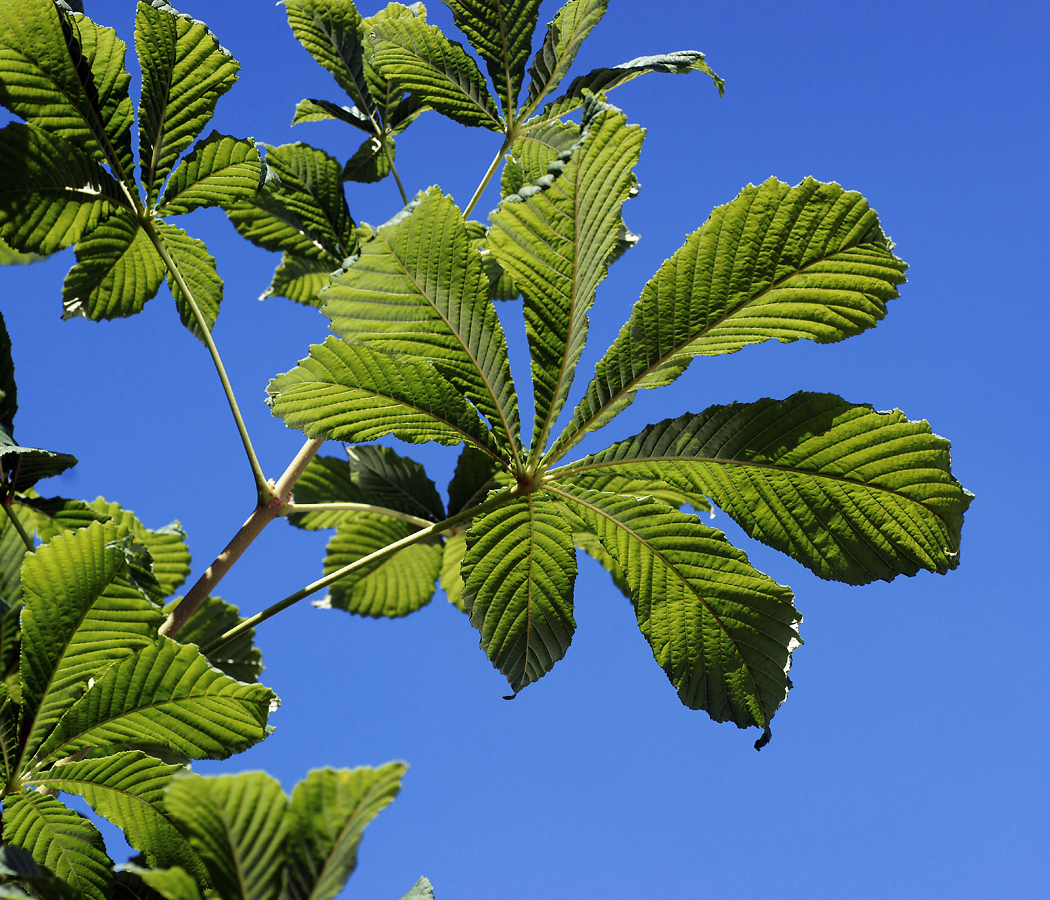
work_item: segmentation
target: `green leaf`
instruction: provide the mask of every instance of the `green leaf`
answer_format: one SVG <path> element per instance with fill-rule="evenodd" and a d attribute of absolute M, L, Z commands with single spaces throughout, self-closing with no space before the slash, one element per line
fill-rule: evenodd
<path fill-rule="evenodd" d="M 174 226 L 159 222 L 156 227 L 167 250 L 174 261 L 201 313 L 210 332 L 218 316 L 223 295 L 223 282 L 216 269 L 216 263 L 203 242 L 190 236 L 184 231 Z M 170 270 L 166 270 L 166 280 L 184 326 L 196 337 L 203 342 L 203 335 L 198 322 Z"/>
<path fill-rule="evenodd" d="M 453 477 L 449 485 L 449 514 L 453 515 L 483 502 L 490 491 L 499 487 L 495 479 L 496 474 L 500 471 L 498 464 L 488 456 L 467 444 L 461 452 Z"/>
<path fill-rule="evenodd" d="M 431 601 L 440 572 L 442 552 L 440 539 L 432 538 L 409 546 L 347 576 L 332 585 L 327 596 L 314 604 L 322 608 L 332 607 L 356 614 L 375 618 L 386 617 L 402 617 L 418 610 Z M 340 525 L 327 547 L 323 575 L 328 575 L 418 531 L 418 527 L 387 516 L 359 513 L 353 522 Z"/>
<path fill-rule="evenodd" d="M 597 287 L 607 272 L 607 262 L 616 245 L 621 205 L 635 184 L 632 169 L 638 157 L 644 133 L 640 127 L 627 125 L 624 114 L 594 97 L 586 102 L 580 145 L 562 167 L 560 175 L 545 176 L 539 184 L 505 200 L 491 217 L 490 246 L 500 265 L 509 272 L 523 293 L 536 401 L 536 415 L 532 444 L 535 455 L 541 452 L 566 399 L 586 338 L 589 312 Z"/>
<path fill-rule="evenodd" d="M 278 177 L 250 200 L 243 200 L 224 209 L 240 234 L 256 245 L 272 251 L 286 251 L 296 256 L 333 262 L 337 267 L 356 247 L 353 220 L 350 215 L 341 183 L 342 168 L 338 161 L 323 151 L 298 143 L 267 148 L 266 163 Z"/>
<path fill-rule="evenodd" d="M 336 264 L 330 257 L 318 259 L 311 257 L 300 257 L 286 252 L 274 274 L 271 284 L 258 299 L 263 300 L 273 296 L 281 296 L 306 305 L 320 307 L 324 302 L 318 295 L 321 290 L 328 286 L 330 276 Z"/>
<path fill-rule="evenodd" d="M 548 485 L 588 526 L 621 569 L 632 596 L 640 628 L 683 703 L 690 708 L 706 710 L 715 721 L 733 721 L 740 727 L 765 727 L 787 694 L 791 652 L 801 643 L 797 631 L 801 618 L 792 604 L 792 592 L 751 567 L 745 554 L 731 545 L 722 533 L 706 527 L 697 518 L 673 510 L 656 501 L 588 491 L 561 482 Z"/>
<path fill-rule="evenodd" d="M 25 848 L 30 852 L 38 864 L 48 869 L 65 882 L 81 891 L 90 900 L 111 900 L 113 880 L 113 863 L 106 853 L 102 836 L 88 820 L 53 797 L 33 791 L 22 790 L 4 797 L 3 822 L 3 841 Z"/>
<path fill-rule="evenodd" d="M 541 113 L 525 124 L 526 129 L 542 126 L 552 120 L 560 118 L 582 108 L 588 92 L 594 94 L 606 93 L 628 82 L 641 75 L 653 72 L 672 74 L 687 74 L 692 71 L 701 71 L 710 77 L 719 91 L 720 96 L 724 95 L 724 81 L 715 74 L 706 63 L 704 54 L 697 51 L 676 51 L 668 54 L 638 58 L 611 68 L 598 68 L 573 80 L 565 94 L 548 104 Z"/>
<path fill-rule="evenodd" d="M 17 387 L 14 375 L 15 370 L 12 353 L 12 342 L 1 313 L 0 315 L 0 429 L 6 432 L 8 436 L 13 437 L 13 422 L 18 409 L 17 400 Z"/>
<path fill-rule="evenodd" d="M 26 532 L 31 536 L 36 525 L 36 517 L 33 512 L 20 504 L 13 503 L 7 507 L 8 513 L 0 513 L 0 599 L 9 609 L 20 605 L 22 600 L 21 577 L 21 566 L 27 552 L 27 547 L 21 535 L 11 520 L 10 516 L 16 516 Z"/>
<path fill-rule="evenodd" d="M 210 778 L 186 777 L 175 779 L 167 791 L 166 808 L 207 868 L 212 885 L 222 900 L 276 900 L 280 892 L 285 855 L 283 848 L 288 821 L 286 797 L 275 779 L 262 772 L 251 772 L 239 775 Z"/>
<path fill-rule="evenodd" d="M 578 146 L 580 139 L 580 127 L 574 123 L 556 120 L 527 132 L 512 143 L 502 177 L 501 191 L 504 198 L 516 193 L 526 185 L 537 182 L 547 174 L 552 164 L 556 163 L 563 154 L 569 154 Z"/>
<path fill-rule="evenodd" d="M 316 769 L 295 787 L 289 803 L 286 851 L 288 861 L 287 880 L 282 896 L 286 900 L 332 900 L 340 891 L 356 866 L 357 851 L 364 829 L 396 796 L 400 788 L 400 780 L 407 769 L 406 763 L 394 762 L 378 768 L 359 768 L 352 770 Z"/>
<path fill-rule="evenodd" d="M 239 201 L 252 199 L 261 188 L 268 172 L 253 139 L 239 139 L 213 131 L 208 137 L 198 142 L 192 151 L 179 165 L 168 182 L 156 212 L 158 216 L 182 215 L 200 207 L 228 206 Z"/>
<path fill-rule="evenodd" d="M 526 117 L 534 111 L 543 98 L 556 88 L 570 67 L 585 39 L 605 14 L 609 0 L 570 0 L 558 12 L 553 21 L 547 25 L 547 34 L 529 69 L 531 79 L 522 115 Z"/>
<path fill-rule="evenodd" d="M 203 866 L 166 812 L 164 806 L 165 789 L 175 775 L 185 771 L 181 766 L 167 765 L 139 751 L 127 751 L 106 757 L 56 765 L 50 769 L 27 778 L 26 783 L 43 789 L 62 791 L 83 797 L 94 811 L 122 829 L 129 845 L 143 853 L 151 867 L 156 868 L 178 865 L 192 872 L 199 878 L 206 877 Z"/>
<path fill-rule="evenodd" d="M 313 503 L 367 503 L 365 495 L 356 482 L 355 472 L 346 459 L 317 455 L 312 459 L 294 486 L 293 503 L 298 504 Z M 331 528 L 352 521 L 360 511 L 326 510 L 327 511 L 293 512 L 288 515 L 289 523 L 309 531 Z"/>
<path fill-rule="evenodd" d="M 178 13 L 164 0 L 138 2 L 136 17 L 136 43 L 143 80 L 139 111 L 140 133 L 140 165 L 149 203 L 153 204 L 179 156 L 201 132 L 214 113 L 217 100 L 236 83 L 239 65 L 225 48 L 220 45 L 204 23 Z"/>
<path fill-rule="evenodd" d="M 531 40 L 537 25 L 540 0 L 443 0 L 453 13 L 456 26 L 467 35 L 473 47 L 487 63 L 487 68 L 508 120 L 512 118 L 517 108 L 517 99 L 524 79 L 525 65 L 531 51 Z"/>
<path fill-rule="evenodd" d="M 37 481 L 56 475 L 76 465 L 77 459 L 72 455 L 39 449 L 23 447 L 10 439 L 6 432 L 0 430 L 0 481 L 6 490 L 23 491 L 30 489 Z"/>
<path fill-rule="evenodd" d="M 18 496 L 18 502 L 35 513 L 35 522 L 38 536 L 44 544 L 53 537 L 66 531 L 75 531 L 92 523 L 109 521 L 112 517 L 107 513 L 99 511 L 83 501 L 77 501 L 59 497 L 53 498 L 43 498 L 34 494 Z"/>
<path fill-rule="evenodd" d="M 389 448 L 378 446 L 356 446 L 347 448 L 350 469 L 355 482 L 366 502 L 407 513 L 434 521 L 445 519 L 444 507 L 434 483 L 426 474 L 424 466 L 407 457 L 402 456 Z"/>
<path fill-rule="evenodd" d="M 520 292 L 512 279 L 498 263 L 488 247 L 488 228 L 480 223 L 473 221 L 467 221 L 466 226 L 471 239 L 473 248 L 480 255 L 482 262 L 482 266 L 488 278 L 489 286 L 488 294 L 491 301 L 516 299 L 520 296 Z"/>
<path fill-rule="evenodd" d="M 162 637 L 108 668 L 66 713 L 36 755 L 40 763 L 90 747 L 95 752 L 127 748 L 154 752 L 159 749 L 194 759 L 224 759 L 262 740 L 267 735 L 266 720 L 276 695 L 261 685 L 239 683 L 217 671 L 193 644 L 183 645 Z"/>
<path fill-rule="evenodd" d="M 444 548 L 441 561 L 441 567 L 439 579 L 441 588 L 445 591 L 448 601 L 462 612 L 469 614 L 470 611 L 463 598 L 463 581 L 461 571 L 462 563 L 467 549 L 465 533 L 455 533 L 445 538 Z"/>
<path fill-rule="evenodd" d="M 353 156 L 347 161 L 342 173 L 342 180 L 360 183 L 373 183 L 383 180 L 391 171 L 391 165 L 395 152 L 394 140 L 390 137 L 381 138 L 376 136 L 372 136 L 365 139 Z"/>
<path fill-rule="evenodd" d="M 799 392 L 782 401 L 766 399 L 754 403 L 712 407 L 700 414 L 666 420 L 571 467 L 574 482 L 589 487 L 590 474 L 617 473 L 638 478 L 659 477 L 694 495 L 708 495 L 752 536 L 798 559 L 818 576 L 858 585 L 924 569 L 942 574 L 957 566 L 962 516 L 972 498 L 951 475 L 949 442 L 932 434 L 927 422 L 911 422 L 901 412 L 877 413 L 869 406 L 849 404 L 835 395 Z"/>
<path fill-rule="evenodd" d="M 437 27 L 428 25 L 421 18 L 390 18 L 375 24 L 372 33 L 374 53 L 370 62 L 381 76 L 402 91 L 411 92 L 422 105 L 433 109 L 466 126 L 481 127 L 502 133 L 504 126 L 481 73 L 459 43 L 448 40 Z"/>
<path fill-rule="evenodd" d="M 19 714 L 17 702 L 6 684 L 0 684 L 0 754 L 3 770 L 5 785 L 14 784 L 18 774 L 17 767 L 19 752 L 17 737 L 18 720 Z"/>
<path fill-rule="evenodd" d="M 216 597 L 208 596 L 185 625 L 178 631 L 178 642 L 185 644 L 195 644 L 199 647 L 206 647 L 242 621 L 238 608 Z M 249 629 L 216 650 L 204 654 L 211 664 L 235 680 L 246 683 L 256 683 L 264 668 L 261 651 L 254 645 L 255 629 Z M 165 610 L 166 615 L 173 610 L 181 598 L 176 598 Z"/>
<path fill-rule="evenodd" d="M 341 121 L 354 126 L 370 134 L 374 134 L 374 127 L 369 119 L 356 107 L 340 106 L 334 103 L 320 99 L 303 99 L 297 104 L 291 125 L 295 125 L 318 121 L 333 120 Z"/>
<path fill-rule="evenodd" d="M 430 881 L 425 877 L 421 876 L 412 887 L 400 900 L 434 900 L 434 892 Z"/>
<path fill-rule="evenodd" d="M 432 440 L 449 445 L 470 441 L 499 460 L 492 437 L 464 396 L 430 366 L 405 359 L 395 359 L 363 346 L 351 345 L 330 336 L 323 345 L 312 345 L 309 356 L 296 368 L 272 380 L 267 388 L 274 415 L 311 437 L 360 443 L 391 435 L 415 444 Z"/>
<path fill-rule="evenodd" d="M 668 385 L 686 370 L 693 357 L 733 353 L 747 345 L 773 339 L 785 342 L 806 338 L 822 343 L 839 341 L 875 326 L 885 315 L 887 302 L 897 297 L 906 264 L 896 257 L 875 215 L 861 195 L 808 178 L 793 188 L 773 179 L 744 189 L 734 201 L 717 209 L 645 286 L 628 322 L 598 364 L 594 376 L 569 425 L 550 454 L 551 459 L 562 455 L 588 431 L 598 429 L 632 401 L 638 389 Z"/>
<path fill-rule="evenodd" d="M 21 619 L 23 634 L 20 671 L 24 716 L 20 732 L 26 759 L 34 752 L 52 728 L 88 687 L 89 679 L 116 662 L 151 644 L 164 617 L 126 578 L 127 558 L 120 542 L 126 538 L 127 528 L 111 523 L 94 523 L 78 531 L 59 535 L 26 559 L 22 571 L 24 606 Z"/>
<path fill-rule="evenodd" d="M 362 31 L 362 18 L 350 0 L 284 0 L 289 24 L 296 38 L 318 63 L 332 74 L 338 84 L 352 100 L 366 119 L 375 109 L 365 74 L 365 58 L 368 54 Z"/>
<path fill-rule="evenodd" d="M 324 295 L 323 313 L 331 319 L 331 329 L 345 339 L 390 353 L 426 360 L 469 398 L 496 429 L 500 445 L 516 453 L 520 424 L 505 337 L 494 307 L 488 299 L 489 283 L 459 209 L 437 187 L 418 195 L 413 204 L 361 243 L 360 254 L 344 272 L 336 274 Z"/>
<path fill-rule="evenodd" d="M 467 536 L 467 548 L 462 567 L 464 601 L 470 610 L 471 624 L 481 633 L 481 648 L 509 683 L 514 694 L 546 674 L 566 652 L 576 628 L 572 613 L 572 593 L 576 572 L 575 550 L 570 528 L 549 497 L 538 492 L 520 498 L 473 520 Z"/>
<path fill-rule="evenodd" d="M 164 263 L 150 239 L 134 215 L 122 212 L 108 217 L 104 222 L 79 241 L 76 247 L 77 264 L 67 274 L 63 287 L 63 319 L 79 316 L 97 321 L 130 316 L 142 311 L 145 303 L 157 293 L 166 271 Z"/>
<path fill-rule="evenodd" d="M 59 135 L 51 134 L 30 125 L 12 123 L 0 130 L 0 237 L 15 250 L 46 256 L 79 241 L 83 235 L 92 231 L 111 210 L 125 203 L 114 180 L 93 160 Z"/>
<path fill-rule="evenodd" d="M 201 894 L 197 880 L 179 866 L 162 869 L 146 869 L 126 862 L 123 872 L 138 877 L 148 888 L 167 900 L 201 900 Z"/>
<path fill-rule="evenodd" d="M 131 142 L 132 107 L 127 90 L 130 78 L 124 67 L 125 45 L 112 29 L 100 27 L 83 15 L 70 15 L 57 4 L 22 0 L 4 0 L 0 5 L 0 104 L 30 123 L 85 150 L 93 159 L 109 163 L 118 179 L 133 185 Z"/>
<path fill-rule="evenodd" d="M 22 253 L 13 249 L 0 239 L 0 265 L 20 265 L 29 264 L 46 258 L 45 256 L 33 253 Z"/>

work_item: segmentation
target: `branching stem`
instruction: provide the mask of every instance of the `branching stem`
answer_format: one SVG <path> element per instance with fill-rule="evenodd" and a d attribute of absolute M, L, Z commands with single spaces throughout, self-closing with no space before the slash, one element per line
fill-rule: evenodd
<path fill-rule="evenodd" d="M 173 638 L 196 611 L 242 554 L 273 519 L 282 514 L 290 499 L 292 488 L 324 442 L 312 439 L 306 442 L 275 485 L 267 486 L 272 498 L 265 506 L 258 506 L 230 542 L 193 586 L 159 630 L 160 634 Z"/>
<path fill-rule="evenodd" d="M 176 263 L 169 253 L 151 218 L 144 215 L 140 221 L 144 230 L 156 248 L 187 303 L 196 321 L 204 343 L 208 349 L 219 377 L 253 473 L 258 496 L 258 504 L 260 508 L 265 507 L 272 499 L 271 491 L 255 452 L 220 355 L 211 335 L 210 330 L 190 289 Z"/>
<path fill-rule="evenodd" d="M 461 512 L 440 522 L 429 524 L 424 528 L 371 554 L 365 556 L 310 584 L 257 614 L 242 621 L 203 649 L 206 654 L 213 652 L 252 628 L 305 598 L 325 588 L 358 570 L 380 561 L 403 549 L 428 538 L 436 536 L 466 521 L 495 509 L 519 496 L 521 492 L 514 487 L 473 508 Z"/>
<path fill-rule="evenodd" d="M 467 218 L 480 199 L 496 171 L 505 153 L 510 147 L 512 143 L 512 137 L 508 134 L 501 147 L 495 156 L 473 195 L 463 212 L 464 218 Z"/>

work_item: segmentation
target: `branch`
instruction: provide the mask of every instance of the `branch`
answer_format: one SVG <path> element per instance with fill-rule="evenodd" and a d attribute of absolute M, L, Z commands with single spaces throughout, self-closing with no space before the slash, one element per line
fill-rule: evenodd
<path fill-rule="evenodd" d="M 195 584 L 159 629 L 159 634 L 174 638 L 179 631 L 255 539 L 273 519 L 282 514 L 284 507 L 289 503 L 292 489 L 324 441 L 312 439 L 307 441 L 274 486 L 266 485 L 273 498 L 264 506 L 258 506 L 227 546 Z"/>

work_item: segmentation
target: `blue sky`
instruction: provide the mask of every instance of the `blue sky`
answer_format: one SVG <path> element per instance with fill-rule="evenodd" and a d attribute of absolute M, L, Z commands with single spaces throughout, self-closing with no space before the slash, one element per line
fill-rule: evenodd
<path fill-rule="evenodd" d="M 771 175 L 793 184 L 809 174 L 864 193 L 909 265 L 908 281 L 879 328 L 837 345 L 760 345 L 725 358 L 701 359 L 672 387 L 648 394 L 583 450 L 596 449 L 655 420 L 717 403 L 821 389 L 923 420 L 953 442 L 953 472 L 977 496 L 965 519 L 960 569 L 856 589 L 822 582 L 787 558 L 746 539 L 725 515 L 714 519 L 760 569 L 794 588 L 806 644 L 794 656 L 794 689 L 773 722 L 773 741 L 758 755 L 755 736 L 683 708 L 638 631 L 629 605 L 595 564 L 581 560 L 573 646 L 550 675 L 508 704 L 505 683 L 478 648 L 476 632 L 439 592 L 430 606 L 403 621 L 372 621 L 302 605 L 259 628 L 267 682 L 283 699 L 272 738 L 242 756 L 199 772 L 268 768 L 289 790 L 310 768 L 410 761 L 401 796 L 369 829 L 345 897 L 399 897 L 423 873 L 443 900 L 585 897 L 1034 898 L 1050 895 L 1046 701 L 1048 612 L 1047 365 L 1049 219 L 1047 177 L 1050 7 L 1025 2 L 732 3 L 614 1 L 574 71 L 670 50 L 699 49 L 728 84 L 722 100 L 705 77 L 648 76 L 609 96 L 648 132 L 637 173 L 643 190 L 625 206 L 625 221 L 643 237 L 600 287 L 577 387 L 617 332 L 647 278 L 717 206 Z M 60 322 L 61 281 L 73 258 L 70 250 L 47 262 L 4 270 L 0 305 L 13 339 L 20 404 L 16 434 L 21 443 L 75 453 L 81 465 L 41 490 L 120 501 L 153 528 L 180 519 L 200 573 L 252 510 L 251 478 L 207 355 L 180 325 L 165 290 L 135 319 L 110 323 Z M 263 388 L 328 333 L 322 315 L 282 299 L 257 302 L 278 260 L 238 238 L 221 213 L 208 209 L 179 224 L 207 242 L 227 286 L 215 333 L 267 474 L 277 477 L 303 441 L 263 406 Z M 346 159 L 358 137 L 336 123 L 288 128 L 295 104 L 303 96 L 340 99 L 335 83 L 295 43 L 280 7 L 256 0 L 183 1 L 178 8 L 205 20 L 243 65 L 241 81 L 221 103 L 213 127 L 275 144 L 302 139 Z M 430 113 L 398 140 L 398 168 L 410 193 L 436 182 L 464 204 L 499 145 L 495 135 L 465 129 Z M 255 612 L 320 576 L 325 536 L 303 534 L 278 521 L 251 549 L 218 592 L 246 612 Z M 356 220 L 382 223 L 402 205 L 391 181 L 347 189 Z M 132 3 L 86 0 L 87 13 L 131 39 Z M 453 471 L 455 451 L 411 448 L 442 489 Z M 520 304 L 500 307 L 508 333 L 520 335 Z M 434 1 L 428 19 L 453 32 L 449 11 Z M 528 383 L 521 339 L 514 360 L 519 386 Z"/>

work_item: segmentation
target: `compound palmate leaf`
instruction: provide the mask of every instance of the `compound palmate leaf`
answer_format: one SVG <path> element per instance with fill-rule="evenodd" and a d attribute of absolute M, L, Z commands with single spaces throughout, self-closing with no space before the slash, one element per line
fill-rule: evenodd
<path fill-rule="evenodd" d="M 632 401 L 637 390 L 669 384 L 685 371 L 693 357 L 732 353 L 750 344 L 776 339 L 785 343 L 806 337 L 821 343 L 839 341 L 873 327 L 885 315 L 887 302 L 897 297 L 906 265 L 892 253 L 892 245 L 880 228 L 877 216 L 860 194 L 808 178 L 794 188 L 774 179 L 744 189 L 734 201 L 717 209 L 645 286 L 628 322 L 597 365 L 595 375 L 549 458 L 558 458 L 588 431 L 600 427 Z"/>
<path fill-rule="evenodd" d="M 408 208 L 361 243 L 360 254 L 345 271 L 334 276 L 330 287 L 323 294 L 323 313 L 332 320 L 332 330 L 345 339 L 385 351 L 432 362 L 437 370 L 463 391 L 492 424 L 501 446 L 516 454 L 519 425 L 517 400 L 512 381 L 506 339 L 489 295 L 489 282 L 458 207 L 436 187 L 420 193 Z"/>
<path fill-rule="evenodd" d="M 576 571 L 575 551 L 571 529 L 550 498 L 537 491 L 473 520 L 467 536 L 467 547 L 462 566 L 464 603 L 470 611 L 471 623 L 481 634 L 481 646 L 495 667 L 507 678 L 514 693 L 543 676 L 565 654 L 575 629 L 572 608 L 572 594 Z"/>
<path fill-rule="evenodd" d="M 878 413 L 870 407 L 850 404 L 835 395 L 800 392 L 782 401 L 769 400 L 709 408 L 703 413 L 664 421 L 569 468 L 574 482 L 587 487 L 590 479 L 610 473 L 665 480 L 693 494 L 710 497 L 754 537 L 793 556 L 821 577 L 856 584 L 914 574 L 920 569 L 943 573 L 957 566 L 962 517 L 971 497 L 951 475 L 948 442 L 932 434 L 926 422 L 910 422 L 900 412 Z"/>
<path fill-rule="evenodd" d="M 634 602 L 639 627 L 685 706 L 706 711 L 715 721 L 733 721 L 740 727 L 757 726 L 765 728 L 788 692 L 791 653 L 800 643 L 797 629 L 802 619 L 794 607 L 792 591 L 752 568 L 743 552 L 732 546 L 721 533 L 704 525 L 695 517 L 678 512 L 654 500 L 584 490 L 564 483 L 551 483 L 547 488 L 583 519 L 619 567 Z"/>

